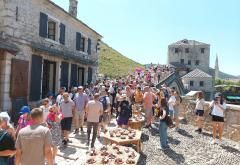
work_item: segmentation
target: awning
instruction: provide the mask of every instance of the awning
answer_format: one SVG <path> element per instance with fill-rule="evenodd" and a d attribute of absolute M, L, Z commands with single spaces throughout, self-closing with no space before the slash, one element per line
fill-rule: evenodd
<path fill-rule="evenodd" d="M 0 49 L 2 49 L 10 52 L 15 54 L 15 53 L 19 51 L 18 47 L 14 44 L 10 43 L 6 41 L 0 40 Z"/>
<path fill-rule="evenodd" d="M 232 100 L 240 100 L 240 96 L 227 96 L 227 99 Z"/>
<path fill-rule="evenodd" d="M 201 91 L 191 91 L 185 95 L 188 96 L 192 97 L 196 95 L 196 94 L 200 92 Z"/>

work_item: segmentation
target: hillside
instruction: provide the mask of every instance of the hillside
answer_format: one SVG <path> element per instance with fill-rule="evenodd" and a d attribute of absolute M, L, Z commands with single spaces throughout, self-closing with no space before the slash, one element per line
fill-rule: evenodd
<path fill-rule="evenodd" d="M 219 78 L 222 79 L 233 79 L 238 77 L 236 76 L 234 76 L 220 71 L 219 74 Z"/>
<path fill-rule="evenodd" d="M 104 43 L 101 44 L 101 49 L 99 57 L 99 73 L 109 77 L 112 77 L 125 76 L 129 74 L 129 72 L 131 72 L 137 67 L 142 67 L 144 66 L 128 58 L 115 50 Z"/>

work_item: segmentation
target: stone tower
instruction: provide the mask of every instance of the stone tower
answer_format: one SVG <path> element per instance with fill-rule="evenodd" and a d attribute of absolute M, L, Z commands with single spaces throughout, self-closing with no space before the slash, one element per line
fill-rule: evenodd
<path fill-rule="evenodd" d="M 69 12 L 73 17 L 77 17 L 77 7 L 78 1 L 76 0 L 69 0 Z"/>
<path fill-rule="evenodd" d="M 219 70 L 218 59 L 218 55 L 216 55 L 215 68 L 215 79 L 219 79 Z"/>

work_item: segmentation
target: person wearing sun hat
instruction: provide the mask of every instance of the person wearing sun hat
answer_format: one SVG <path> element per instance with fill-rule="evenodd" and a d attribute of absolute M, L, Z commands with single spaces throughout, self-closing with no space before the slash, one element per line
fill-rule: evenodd
<path fill-rule="evenodd" d="M 23 128 L 29 125 L 31 125 L 32 120 L 31 122 L 30 112 L 30 108 L 27 106 L 23 106 L 20 111 L 20 112 L 18 113 L 22 115 L 20 116 L 18 122 L 18 126 L 16 130 L 16 136 L 17 136 L 19 131 Z"/>

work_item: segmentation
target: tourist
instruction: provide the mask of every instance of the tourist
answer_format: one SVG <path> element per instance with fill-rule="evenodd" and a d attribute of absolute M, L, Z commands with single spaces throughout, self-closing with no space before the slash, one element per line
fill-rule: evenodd
<path fill-rule="evenodd" d="M 156 97 L 151 91 L 149 87 L 150 86 L 145 86 L 144 91 L 145 92 L 143 98 L 143 106 L 145 114 L 146 124 L 145 128 L 149 128 L 151 126 L 152 116 L 153 99 L 154 98 Z"/>
<path fill-rule="evenodd" d="M 65 91 L 65 87 L 61 87 L 59 90 L 59 94 L 57 96 L 56 100 L 56 104 L 59 108 L 61 103 L 63 100 L 63 94 Z"/>
<path fill-rule="evenodd" d="M 1 111 L 0 116 L 3 120 L 2 123 L 1 128 L 6 130 L 15 140 L 16 137 L 15 130 L 13 126 L 10 122 L 10 117 L 7 112 L 2 112 Z"/>
<path fill-rule="evenodd" d="M 137 104 L 142 104 L 143 100 L 143 94 L 141 90 L 141 87 L 138 85 L 134 95 L 136 105 Z"/>
<path fill-rule="evenodd" d="M 55 158 L 58 150 L 57 147 L 61 145 L 61 129 L 60 124 L 61 120 L 65 117 L 59 112 L 59 108 L 55 105 L 54 105 L 49 108 L 49 113 L 47 117 L 47 123 L 49 128 L 52 135 L 52 139 L 53 145 L 52 149 L 53 155 L 53 159 L 55 165 L 56 163 Z"/>
<path fill-rule="evenodd" d="M 13 136 L 5 129 L 1 128 L 4 127 L 5 123 L 4 119 L 1 116 L 0 118 L 0 165 L 7 165 L 7 164 L 9 160 L 10 159 L 14 156 L 16 152 L 15 148 L 15 144 Z"/>
<path fill-rule="evenodd" d="M 117 122 L 119 127 L 121 127 L 126 128 L 128 124 L 129 118 L 133 117 L 132 116 L 132 114 L 130 104 L 129 102 L 126 94 L 123 94 L 122 97 L 122 102 L 121 100 L 117 115 Z"/>
<path fill-rule="evenodd" d="M 169 114 L 172 120 L 173 120 L 174 116 L 174 106 L 176 101 L 175 92 L 174 90 L 171 90 L 171 94 L 170 92 L 171 95 L 168 101 L 169 110 Z"/>
<path fill-rule="evenodd" d="M 51 92 L 50 91 L 47 95 L 47 97 L 49 101 L 49 106 L 52 106 L 54 103 L 54 94 Z"/>
<path fill-rule="evenodd" d="M 160 110 L 159 114 L 160 122 L 159 126 L 160 142 L 160 148 L 161 150 L 165 150 L 165 149 L 169 148 L 168 143 L 167 128 L 168 128 L 166 120 L 167 115 L 168 117 L 169 110 L 167 104 L 166 99 L 161 99 L 160 104 Z"/>
<path fill-rule="evenodd" d="M 32 122 L 30 114 L 30 108 L 27 106 L 23 106 L 20 111 L 21 116 L 19 117 L 18 124 L 16 131 L 16 138 L 18 134 L 21 129 L 27 126 L 32 124 Z"/>
<path fill-rule="evenodd" d="M 79 129 L 80 127 L 82 133 L 83 131 L 84 120 L 85 114 L 85 109 L 88 102 L 88 96 L 84 91 L 82 86 L 79 86 L 78 88 L 78 92 L 75 96 L 74 100 L 76 108 L 75 121 L 76 119 L 76 127 L 75 132 L 76 134 L 79 133 Z"/>
<path fill-rule="evenodd" d="M 196 132 L 202 133 L 203 124 L 204 118 L 203 119 L 204 111 L 204 107 L 205 103 L 203 95 L 203 92 L 198 92 L 197 96 L 196 105 L 195 109 L 197 118 L 196 121 L 196 125 L 197 123 L 198 129 L 197 128 Z"/>
<path fill-rule="evenodd" d="M 105 133 L 107 130 L 107 126 L 109 123 L 111 119 L 110 115 L 111 113 L 110 100 L 107 94 L 107 89 L 104 87 L 102 87 L 99 101 L 102 103 L 103 107 L 103 113 L 100 117 L 100 123 L 101 127 L 99 127 L 99 134 L 97 135 L 100 135 L 100 130 L 102 126 L 103 129 Z"/>
<path fill-rule="evenodd" d="M 178 131 L 179 129 L 179 112 L 180 108 L 179 107 L 182 101 L 182 100 L 181 96 L 180 96 L 178 91 L 175 91 L 174 94 L 176 101 L 174 103 L 174 114 L 173 118 L 175 122 L 175 131 Z"/>
<path fill-rule="evenodd" d="M 69 134 L 71 130 L 72 123 L 72 119 L 74 115 L 74 109 L 75 105 L 73 101 L 70 98 L 69 100 L 69 95 L 68 93 L 64 93 L 63 95 L 63 99 L 64 99 L 61 103 L 60 107 L 60 111 L 63 115 L 64 117 L 61 121 L 61 127 L 63 134 L 64 138 L 62 142 L 66 146 L 69 141 Z"/>
<path fill-rule="evenodd" d="M 53 160 L 51 148 L 52 144 L 52 139 L 50 131 L 47 127 L 42 126 L 43 120 L 43 113 L 42 109 L 38 108 L 36 108 L 31 111 L 31 117 L 33 122 L 31 126 L 28 126 L 20 130 L 16 141 L 16 150 L 17 148 L 16 156 L 15 165 L 33 165 L 35 164 L 44 165 L 45 159 L 48 161 L 48 165 L 53 165 Z"/>
<path fill-rule="evenodd" d="M 49 111 L 50 105 L 49 104 L 49 100 L 50 99 L 46 98 L 42 101 L 42 106 L 39 107 L 43 110 L 43 123 L 46 123 L 47 118 Z"/>
<path fill-rule="evenodd" d="M 98 127 L 100 115 L 102 115 L 103 111 L 103 106 L 101 102 L 99 100 L 100 95 L 97 92 L 94 96 L 94 100 L 89 101 L 86 107 L 87 125 L 87 146 L 89 146 L 90 142 L 90 136 L 92 128 L 93 128 L 93 133 L 92 137 L 91 148 L 93 148 L 95 143 L 96 137 L 97 137 Z"/>
<path fill-rule="evenodd" d="M 211 113 L 212 117 L 213 131 L 213 141 L 212 139 L 211 144 L 213 144 L 217 143 L 221 144 L 222 140 L 222 136 L 224 124 L 224 113 L 226 109 L 226 104 L 221 94 L 220 93 L 216 93 L 215 95 L 215 99 L 211 102 L 210 106 L 212 109 Z M 216 141 L 216 137 L 218 133 L 219 141 Z"/>

